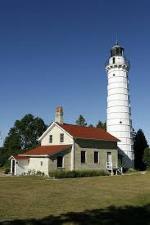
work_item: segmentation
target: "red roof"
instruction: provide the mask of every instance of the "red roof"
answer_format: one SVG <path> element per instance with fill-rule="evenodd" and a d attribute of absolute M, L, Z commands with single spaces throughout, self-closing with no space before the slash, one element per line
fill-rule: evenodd
<path fill-rule="evenodd" d="M 11 156 L 13 157 L 17 160 L 27 160 L 29 158 L 27 156 L 19 155 L 14 155 L 16 156 Z"/>
<path fill-rule="evenodd" d="M 33 149 L 26 151 L 25 153 L 21 154 L 22 156 L 25 155 L 29 156 L 32 155 L 53 155 L 60 152 L 64 151 L 72 147 L 70 146 L 72 145 L 53 145 L 49 146 L 39 146 Z"/>
<path fill-rule="evenodd" d="M 100 128 L 95 128 L 79 126 L 77 125 L 67 124 L 63 123 L 65 124 L 59 124 L 59 126 L 60 126 L 65 130 L 72 136 L 75 138 L 85 139 L 100 140 L 107 141 L 111 141 L 115 142 L 119 141 L 118 139 L 107 132 L 104 129 Z"/>

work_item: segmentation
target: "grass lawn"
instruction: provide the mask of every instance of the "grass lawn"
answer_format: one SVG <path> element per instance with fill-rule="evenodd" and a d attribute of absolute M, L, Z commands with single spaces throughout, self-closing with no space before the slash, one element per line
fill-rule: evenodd
<path fill-rule="evenodd" d="M 102 224 L 109 225 L 107 224 L 123 225 L 132 224 L 150 225 L 150 172 L 143 174 L 130 175 L 107 177 L 77 178 L 73 179 L 52 180 L 48 180 L 44 178 L 36 177 L 0 177 L 0 224 L 9 225 L 15 225 L 17 224 L 22 225 L 29 224 L 27 225 L 44 224 L 56 224 L 79 225 L 83 224 L 90 225 Z"/>

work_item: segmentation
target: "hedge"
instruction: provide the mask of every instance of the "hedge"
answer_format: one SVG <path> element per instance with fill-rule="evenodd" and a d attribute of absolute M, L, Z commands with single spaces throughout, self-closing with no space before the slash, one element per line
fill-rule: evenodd
<path fill-rule="evenodd" d="M 78 170 L 70 171 L 54 170 L 56 171 L 49 172 L 49 176 L 55 178 L 69 178 L 84 177 L 102 176 L 107 176 L 110 174 L 106 171 L 102 170 Z"/>

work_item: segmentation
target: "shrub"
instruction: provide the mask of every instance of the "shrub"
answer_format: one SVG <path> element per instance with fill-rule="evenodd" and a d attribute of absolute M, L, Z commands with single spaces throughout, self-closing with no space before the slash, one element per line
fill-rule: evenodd
<path fill-rule="evenodd" d="M 20 175 L 24 176 L 45 176 L 44 172 L 38 171 L 37 172 L 34 168 L 33 170 L 28 170 L 26 174 L 25 172 Z"/>
<path fill-rule="evenodd" d="M 54 170 L 56 171 L 49 172 L 49 176 L 51 177 L 58 178 L 69 178 L 84 177 L 102 176 L 107 176 L 110 174 L 106 171 L 102 170 L 80 170 L 68 171 Z"/>
<path fill-rule="evenodd" d="M 8 168 L 6 168 L 4 172 L 5 174 L 9 174 L 10 173 L 10 169 Z"/>
<path fill-rule="evenodd" d="M 127 171 L 127 173 L 134 173 L 138 171 L 133 168 L 129 168 Z"/>
<path fill-rule="evenodd" d="M 146 148 L 144 151 L 144 162 L 146 166 L 146 167 L 149 171 L 150 167 L 150 148 Z"/>
<path fill-rule="evenodd" d="M 38 171 L 36 173 L 37 176 L 44 176 L 45 175 L 44 172 Z"/>

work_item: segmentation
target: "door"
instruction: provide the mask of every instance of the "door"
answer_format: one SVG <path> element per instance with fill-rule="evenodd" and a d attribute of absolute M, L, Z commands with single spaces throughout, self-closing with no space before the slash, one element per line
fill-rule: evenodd
<path fill-rule="evenodd" d="M 58 156 L 57 159 L 57 168 L 63 168 L 63 157 L 62 156 Z"/>
<path fill-rule="evenodd" d="M 12 160 L 12 175 L 15 175 L 15 160 Z"/>
<path fill-rule="evenodd" d="M 112 170 L 112 156 L 111 152 L 107 152 L 107 169 Z"/>

